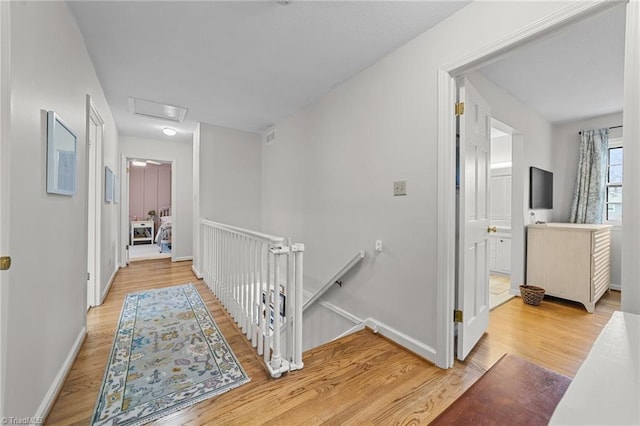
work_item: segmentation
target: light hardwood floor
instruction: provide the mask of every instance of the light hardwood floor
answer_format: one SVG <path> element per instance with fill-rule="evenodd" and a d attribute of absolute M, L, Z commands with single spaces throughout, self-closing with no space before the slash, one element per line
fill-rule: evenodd
<path fill-rule="evenodd" d="M 573 377 L 600 331 L 620 304 L 620 294 L 616 292 L 607 293 L 596 307 L 595 314 L 588 314 L 581 305 L 546 298 L 539 307 L 524 305 L 520 298 L 513 299 L 491 312 L 489 330 L 465 362 L 457 362 L 450 370 L 442 370 L 368 330 L 363 331 L 304 353 L 305 368 L 275 381 L 267 375 L 258 357 L 207 288 L 192 275 L 190 262 L 171 263 L 168 259 L 134 262 L 120 271 L 104 304 L 89 311 L 88 318 L 88 335 L 45 424 L 88 424 L 92 415 L 125 293 L 189 282 L 194 282 L 217 323 L 252 380 L 247 384 L 159 420 L 155 424 L 190 424 L 194 425 L 219 424 L 264 424 L 303 425 L 318 424 L 426 424 L 449 405 L 505 353 L 512 353 L 557 372 Z"/>

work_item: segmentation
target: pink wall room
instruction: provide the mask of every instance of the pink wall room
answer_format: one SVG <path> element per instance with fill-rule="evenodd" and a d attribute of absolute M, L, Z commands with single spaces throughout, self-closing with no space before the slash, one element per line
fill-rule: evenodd
<path fill-rule="evenodd" d="M 161 208 L 171 206 L 171 164 L 159 164 L 159 165 L 148 163 L 144 166 L 138 166 L 134 165 L 130 161 L 129 168 L 129 220 L 148 220 L 152 210 L 156 212 L 155 222 L 155 229 L 157 229 L 158 223 L 158 215 Z"/>

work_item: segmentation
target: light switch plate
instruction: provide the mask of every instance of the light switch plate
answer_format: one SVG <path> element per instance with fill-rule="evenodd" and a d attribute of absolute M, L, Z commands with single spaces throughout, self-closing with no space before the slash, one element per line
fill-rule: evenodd
<path fill-rule="evenodd" d="M 404 181 L 398 181 L 394 182 L 394 196 L 406 196 L 407 194 L 407 186 L 406 181 L 402 180 Z"/>

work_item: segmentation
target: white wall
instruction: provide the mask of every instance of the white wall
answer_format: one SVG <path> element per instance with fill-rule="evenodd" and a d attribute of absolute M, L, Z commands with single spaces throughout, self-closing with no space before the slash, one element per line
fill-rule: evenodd
<path fill-rule="evenodd" d="M 327 300 L 361 318 L 373 317 L 420 343 L 427 352 L 436 350 L 436 335 L 437 137 L 437 69 L 462 57 L 564 6 L 551 3 L 510 3 L 474 2 L 435 27 L 334 89 L 324 97 L 275 125 L 276 142 L 263 148 L 263 230 L 289 236 L 305 244 L 305 288 L 315 291 L 361 248 L 369 253 L 363 265 L 342 287 L 328 294 Z M 407 180 L 408 196 L 392 197 L 392 183 L 398 180 Z M 533 162 L 548 162 L 549 148 L 528 154 Z M 373 248 L 376 239 L 383 240 L 384 252 L 375 255 Z M 549 139 L 550 129 L 544 126 L 541 138 Z"/>
<path fill-rule="evenodd" d="M 155 139 L 146 139 L 123 135 L 120 139 L 120 154 L 126 158 L 152 159 L 172 163 L 172 207 L 174 217 L 172 231 L 172 260 L 189 260 L 193 255 L 193 169 L 192 142 L 174 141 Z M 123 184 L 123 203 L 122 220 L 123 226 L 121 230 L 123 244 L 127 244 L 129 232 L 128 210 L 127 205 L 128 195 L 126 181 Z"/>
<path fill-rule="evenodd" d="M 258 230 L 260 225 L 261 195 L 261 138 L 259 134 L 200 123 L 199 179 L 201 192 L 200 201 L 200 217 L 244 228 Z"/>
<path fill-rule="evenodd" d="M 99 261 L 101 262 L 100 272 L 99 293 L 102 299 L 105 297 L 109 286 L 115 277 L 120 265 L 119 260 L 122 254 L 121 243 L 119 232 L 121 220 L 120 215 L 120 208 L 121 204 L 109 203 L 104 202 L 104 193 L 99 197 L 102 198 L 101 227 L 101 234 L 100 238 L 101 248 Z M 118 144 L 118 138 L 117 129 L 109 129 L 105 126 L 105 131 L 103 142 L 103 166 L 102 170 L 98 171 L 98 178 L 102 182 L 101 187 L 104 188 L 105 172 L 105 167 L 108 166 L 116 175 L 120 176 L 120 182 L 122 182 L 122 175 L 118 173 L 119 167 Z M 110 111 L 107 106 L 103 107 L 97 106 L 98 112 L 102 117 L 104 109 L 110 116 Z"/>
<path fill-rule="evenodd" d="M 623 113 L 618 113 L 567 123 L 553 125 L 553 135 L 554 143 L 553 147 L 554 193 L 554 212 L 552 220 L 558 222 L 567 222 L 569 218 L 578 165 L 580 136 L 578 132 L 582 130 L 618 126 L 622 124 Z M 611 283 L 614 288 L 619 288 L 621 284 L 621 250 L 622 230 L 621 226 L 614 226 L 612 232 L 611 263 Z M 610 130 L 610 137 L 622 137 L 622 128 Z"/>
<path fill-rule="evenodd" d="M 200 242 L 198 221 L 203 218 L 251 230 L 260 230 L 261 200 L 261 138 L 259 134 L 200 123 L 194 134 L 193 140 L 194 184 L 194 261 L 193 268 L 197 276 L 200 272 Z"/>
<path fill-rule="evenodd" d="M 10 6 L 11 20 L 12 102 L 10 144 L 10 249 L 13 262 L 9 275 L 7 331 L 6 362 L 6 416 L 19 417 L 45 414 L 63 377 L 64 369 L 83 335 L 86 323 L 87 271 L 86 173 L 87 169 L 86 130 L 86 95 L 90 95 L 105 122 L 104 147 L 104 162 L 116 170 L 117 130 L 74 18 L 64 2 L 12 2 Z M 47 110 L 55 110 L 78 135 L 78 152 L 77 194 L 72 197 L 46 194 L 46 114 Z M 112 245 L 117 233 L 112 221 L 117 208 L 112 205 L 103 206 L 102 216 L 107 221 L 101 235 L 106 245 Z"/>

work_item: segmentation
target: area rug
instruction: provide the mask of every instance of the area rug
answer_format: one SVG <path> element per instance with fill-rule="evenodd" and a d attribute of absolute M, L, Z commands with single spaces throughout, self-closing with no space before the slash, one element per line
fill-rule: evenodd
<path fill-rule="evenodd" d="M 557 405 L 571 382 L 571 379 L 513 355 L 506 354 L 482 376 L 453 403 L 442 412 L 430 425 L 472 425 L 476 426 L 491 425 L 547 425 Z"/>
<path fill-rule="evenodd" d="M 239 386 L 250 380 L 244 371 L 218 328 L 193 284 L 182 285 L 128 294 L 125 300 L 92 421 L 92 425 L 134 425 L 143 424 Z"/>

